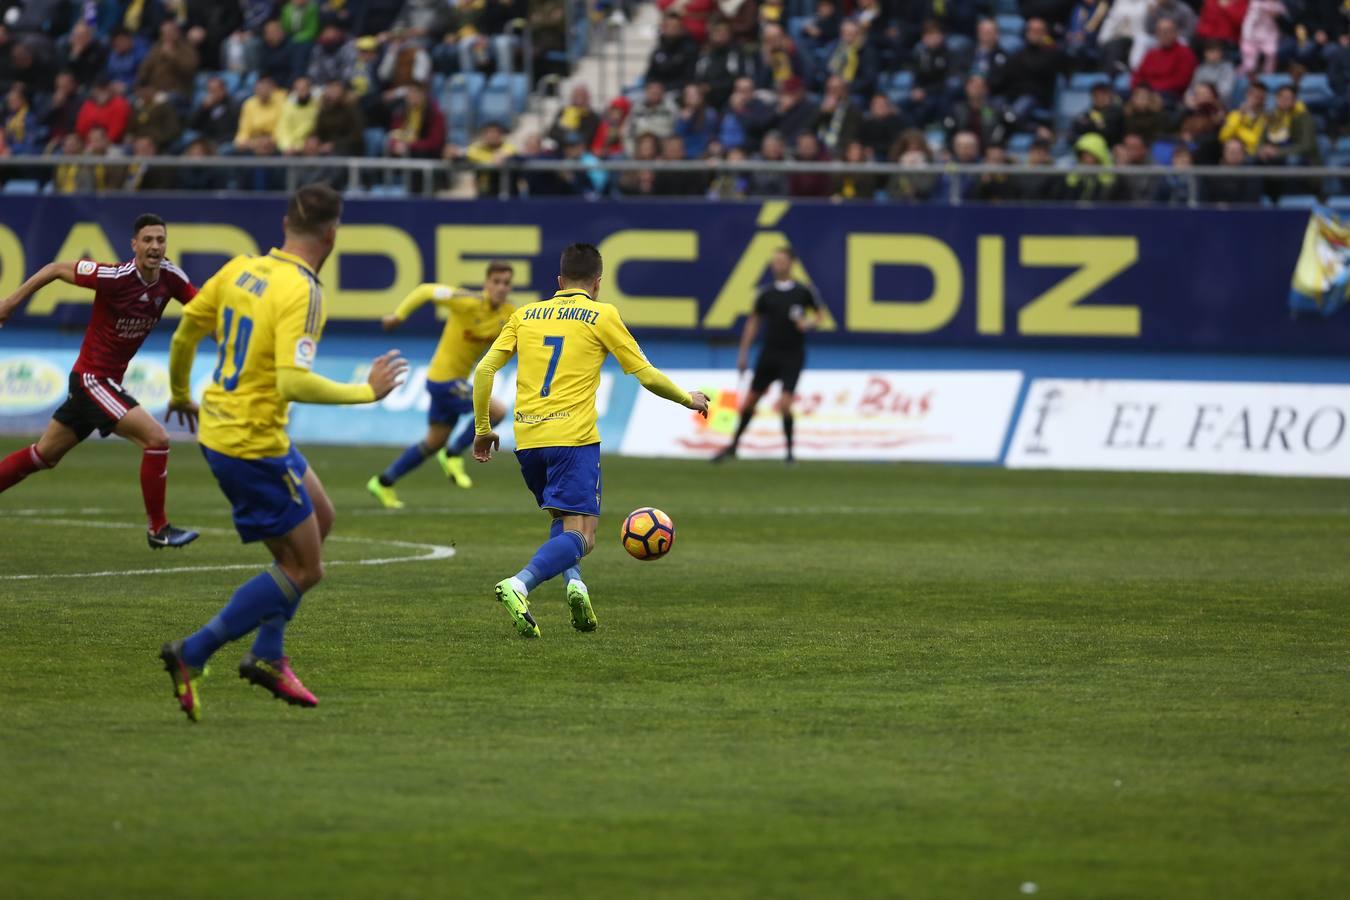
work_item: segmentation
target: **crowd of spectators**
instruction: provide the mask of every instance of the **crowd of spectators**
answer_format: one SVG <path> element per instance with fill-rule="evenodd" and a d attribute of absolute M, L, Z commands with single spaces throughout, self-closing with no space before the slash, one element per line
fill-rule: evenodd
<path fill-rule="evenodd" d="M 510 36 L 518 19 L 529 22 L 538 62 L 561 43 L 566 0 L 0 0 L 0 155 L 108 156 L 107 166 L 59 166 L 51 180 L 56 191 L 228 186 L 217 169 L 149 168 L 136 159 L 162 154 L 312 157 L 311 177 L 345 178 L 321 158 L 367 154 L 480 163 L 527 159 L 890 161 L 900 174 L 792 174 L 746 169 L 539 172 L 474 173 L 479 193 L 749 197 L 779 195 L 850 200 L 934 198 L 1190 202 L 1194 183 L 1183 170 L 1210 165 L 1298 166 L 1322 163 L 1326 142 L 1350 126 L 1350 4 L 1342 0 L 1159 0 L 1015 0 L 1001 0 L 997 19 L 988 0 L 820 0 L 804 11 L 799 0 L 661 0 L 660 34 L 639 88 L 597 105 L 584 85 L 573 86 L 550 128 L 512 143 L 504 122 L 484 122 L 473 142 L 453 143 L 432 85 L 433 76 L 519 67 L 522 45 Z M 1303 188 L 1271 179 L 1204 179 L 1202 200 L 1237 201 Z M 902 170 L 942 162 L 1002 164 L 1014 161 L 1047 169 L 1043 176 L 955 176 Z M 253 169 L 227 184 L 239 188 L 276 186 L 267 169 Z M 1128 167 L 1152 163 L 1176 168 L 1177 177 L 1140 177 Z M 1071 78 L 1085 102 L 1068 116 L 1063 105 Z M 1100 172 L 1065 175 L 1054 164 L 1069 158 Z M 1326 90 L 1307 98 L 1300 86 L 1320 79 Z M 371 128 L 384 136 L 382 146 L 370 147 Z M 1261 79 L 1280 72 L 1274 90 Z"/>

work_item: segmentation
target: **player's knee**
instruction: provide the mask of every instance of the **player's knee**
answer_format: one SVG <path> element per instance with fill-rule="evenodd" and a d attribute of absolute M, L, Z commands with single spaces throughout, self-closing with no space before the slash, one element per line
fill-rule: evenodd
<path fill-rule="evenodd" d="M 779 413 L 783 415 L 786 415 L 792 412 L 793 406 L 793 399 L 791 395 L 784 395 L 777 404 Z"/>
<path fill-rule="evenodd" d="M 580 531 L 572 530 L 571 533 L 577 536 L 580 540 L 582 547 L 580 556 L 585 558 L 594 548 L 595 541 L 593 535 L 588 535 Z"/>
<path fill-rule="evenodd" d="M 154 450 L 165 450 L 169 449 L 171 441 L 167 431 L 161 427 L 158 426 L 147 436 L 145 449 Z"/>
<path fill-rule="evenodd" d="M 324 566 L 320 560 L 310 564 L 303 564 L 297 575 L 297 585 L 301 591 L 309 591 L 318 585 L 322 580 L 325 574 Z"/>

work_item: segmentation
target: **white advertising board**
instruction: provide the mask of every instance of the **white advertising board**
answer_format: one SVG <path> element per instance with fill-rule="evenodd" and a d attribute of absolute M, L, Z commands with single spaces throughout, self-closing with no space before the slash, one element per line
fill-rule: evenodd
<path fill-rule="evenodd" d="M 998 462 L 1022 381 L 1020 371 L 961 372 L 935 371 L 806 370 L 798 386 L 795 414 L 794 449 L 798 458 L 846 460 L 909 460 Z M 620 453 L 634 456 L 708 458 L 727 445 L 734 433 L 745 387 L 731 370 L 670 370 L 666 373 L 683 388 L 703 390 L 712 400 L 708 421 L 641 390 L 625 431 Z M 743 458 L 781 458 L 785 448 L 781 419 L 776 409 L 779 395 L 776 385 L 760 402 L 757 413 L 739 446 Z"/>
<path fill-rule="evenodd" d="M 1350 386 L 1274 383 L 1127 380 L 1036 379 L 1031 384 L 1006 458 L 1009 467 L 1230 473 L 1350 477 Z"/>

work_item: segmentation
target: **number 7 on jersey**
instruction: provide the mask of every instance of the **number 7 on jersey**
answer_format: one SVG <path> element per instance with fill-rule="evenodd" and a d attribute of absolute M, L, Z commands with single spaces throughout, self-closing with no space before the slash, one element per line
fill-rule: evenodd
<path fill-rule="evenodd" d="M 564 343 L 564 336 L 551 336 L 543 338 L 543 345 L 552 348 L 552 352 L 540 392 L 540 397 L 549 397 L 551 386 L 557 370 Z"/>

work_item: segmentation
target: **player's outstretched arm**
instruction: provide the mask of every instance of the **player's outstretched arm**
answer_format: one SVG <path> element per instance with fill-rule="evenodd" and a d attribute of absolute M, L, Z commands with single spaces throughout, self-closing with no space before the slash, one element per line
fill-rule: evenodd
<path fill-rule="evenodd" d="M 409 366 L 398 350 L 390 350 L 373 361 L 366 383 L 340 383 L 301 368 L 286 366 L 277 368 L 277 390 L 283 398 L 289 401 L 328 405 L 339 405 L 369 403 L 382 399 L 404 382 Z"/>
<path fill-rule="evenodd" d="M 478 296 L 472 292 L 441 284 L 427 283 L 418 286 L 401 301 L 395 311 L 382 317 L 383 328 L 388 331 L 397 328 L 422 306 L 428 302 L 434 302 L 440 306 L 452 306 L 454 300 L 464 300 Z"/>
<path fill-rule="evenodd" d="M 698 412 L 706 418 L 708 413 L 708 400 L 705 394 L 699 391 L 688 392 L 678 386 L 662 372 L 654 366 L 649 365 L 632 373 L 639 381 L 645 389 L 658 396 L 676 403 Z"/>
<path fill-rule="evenodd" d="M 750 350 L 758 333 L 760 325 L 760 318 L 758 313 L 753 313 L 746 319 L 743 329 L 739 348 L 737 365 L 738 375 L 742 375 L 747 370 Z"/>
<path fill-rule="evenodd" d="M 175 415 L 179 424 L 191 431 L 195 431 L 199 410 L 191 395 L 191 372 L 199 343 L 210 331 L 210 326 L 197 317 L 185 316 L 179 323 L 171 341 L 169 358 L 170 400 L 163 419 L 166 423 Z"/>
<path fill-rule="evenodd" d="M 0 328 L 4 324 L 23 302 L 40 289 L 57 280 L 70 284 L 76 284 L 76 264 L 69 262 L 53 262 L 44 266 L 22 284 L 12 294 L 0 301 Z"/>

